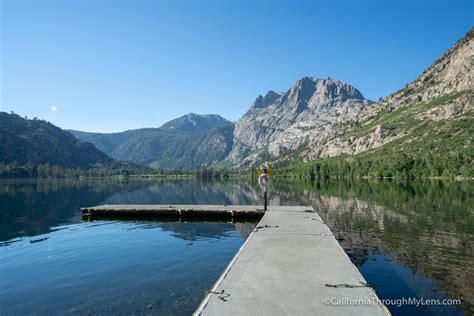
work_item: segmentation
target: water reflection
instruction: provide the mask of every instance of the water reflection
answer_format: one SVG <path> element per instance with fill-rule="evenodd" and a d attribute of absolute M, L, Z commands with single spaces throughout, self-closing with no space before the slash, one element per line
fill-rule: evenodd
<path fill-rule="evenodd" d="M 206 183 L 182 180 L 161 181 L 145 180 L 84 179 L 84 180 L 0 181 L 0 241 L 6 241 L 19 236 L 32 236 L 49 232 L 51 227 L 66 223 L 75 223 L 80 222 L 82 215 L 79 210 L 82 207 L 101 204 L 199 204 L 250 204 L 258 202 L 259 196 L 255 188 L 247 182 L 222 182 Z"/>
<path fill-rule="evenodd" d="M 374 285 L 381 298 L 393 298 L 410 296 L 427 298 L 446 297 L 460 298 L 464 301 L 461 307 L 466 313 L 474 314 L 474 245 L 474 184 L 470 182 L 417 181 L 403 182 L 377 181 L 330 181 L 326 182 L 274 181 L 270 204 L 313 205 L 367 280 Z M 52 234 L 64 231 L 73 232 L 83 225 L 90 225 L 88 231 L 102 234 L 111 222 L 80 223 L 81 218 L 80 207 L 107 203 L 128 204 L 260 204 L 260 193 L 255 184 L 243 181 L 201 182 L 182 180 L 166 180 L 162 181 L 136 180 L 121 181 L 110 180 L 0 182 L 0 244 L 10 249 L 15 243 L 35 247 L 54 244 Z M 157 229 L 176 240 L 182 241 L 187 248 L 195 248 L 201 242 L 223 241 L 232 236 L 244 239 L 253 229 L 252 223 L 211 223 L 143 222 L 125 222 L 114 223 L 127 225 L 131 233 Z M 394 314 L 456 314 L 462 312 L 458 307 L 390 308 Z M 119 243 L 117 249 L 124 247 Z M 212 256 L 208 253 L 207 261 Z"/>
<path fill-rule="evenodd" d="M 106 220 L 83 222 L 80 207 L 105 203 L 111 199 L 126 199 L 140 191 L 153 196 L 157 193 L 153 188 L 163 186 L 161 182 L 151 181 L 124 181 L 110 180 L 0 182 L 0 281 L 0 314 L 10 315 L 47 314 L 117 314 L 162 314 L 185 315 L 191 314 L 255 226 L 255 222 L 238 223 L 226 222 L 207 223 L 166 221 Z M 206 186 L 194 183 L 195 197 L 202 197 L 209 191 Z M 172 199 L 174 203 L 195 203 L 196 200 L 185 199 L 183 194 Z M 165 187 L 176 190 L 190 185 L 175 181 Z M 224 192 L 214 195 L 212 202 L 226 196 Z"/>
<path fill-rule="evenodd" d="M 51 227 L 64 223 L 70 223 L 79 222 L 81 218 L 80 207 L 99 203 L 112 194 L 134 190 L 140 187 L 146 187 L 150 183 L 142 182 L 127 182 L 115 180 L 93 179 L 95 180 L 53 180 L 25 181 L 0 181 L 0 241 L 6 241 L 19 236 L 32 236 L 49 232 Z"/>
<path fill-rule="evenodd" d="M 192 313 L 206 292 L 216 280 L 245 240 L 232 224 L 172 223 L 163 224 L 155 222 L 99 221 L 65 225 L 46 234 L 32 238 L 22 237 L 15 242 L 0 248 L 0 278 L 2 285 L 0 289 L 0 310 L 6 315 L 51 314 L 118 314 L 159 314 L 188 315 Z"/>
<path fill-rule="evenodd" d="M 138 204 L 153 204 L 208 204 L 221 205 L 242 204 L 246 205 L 260 203 L 260 194 L 255 185 L 246 181 L 227 181 L 205 182 L 175 180 L 177 181 L 158 181 L 144 188 L 141 188 L 124 193 L 121 192 L 110 196 L 103 202 L 106 204 Z"/>
<path fill-rule="evenodd" d="M 289 199 L 300 197 L 302 203 L 311 203 L 331 229 L 353 261 L 361 270 L 364 276 L 376 286 L 377 293 L 382 297 L 389 298 L 406 296 L 410 293 L 417 297 L 436 297 L 439 293 L 463 300 L 462 308 L 470 313 L 474 313 L 474 291 L 472 287 L 474 283 L 474 187 L 472 182 L 411 181 L 402 183 L 383 181 L 359 181 L 355 182 L 334 181 L 314 183 L 305 182 L 281 183 L 275 185 L 279 195 Z M 454 307 L 416 309 L 404 308 L 392 308 L 393 314 L 410 313 L 422 314 L 459 313 L 458 309 Z M 389 283 L 378 281 L 389 275 Z M 384 258 L 376 257 L 381 254 L 385 254 Z M 394 262 L 398 265 L 396 270 Z"/>
<path fill-rule="evenodd" d="M 168 217 L 170 218 L 159 216 L 161 217 L 154 217 L 140 218 L 139 220 L 142 224 L 138 226 L 132 226 L 130 230 L 139 229 L 144 229 L 153 228 L 158 225 L 163 231 L 167 231 L 174 237 L 189 241 L 211 238 L 220 238 L 227 235 L 228 232 L 235 231 L 243 238 L 247 238 L 254 229 L 259 220 L 258 218 L 249 219 L 245 221 L 222 221 L 217 219 L 207 222 L 202 221 L 197 218 L 193 220 L 188 219 L 183 222 L 182 220 L 175 217 Z M 130 217 L 121 217 L 119 221 L 113 217 L 99 217 L 99 218 L 88 216 L 84 216 L 82 221 L 91 222 L 105 222 L 118 221 L 126 223 L 136 223 L 137 220 Z M 150 222 L 152 224 L 145 225 L 146 222 Z"/>

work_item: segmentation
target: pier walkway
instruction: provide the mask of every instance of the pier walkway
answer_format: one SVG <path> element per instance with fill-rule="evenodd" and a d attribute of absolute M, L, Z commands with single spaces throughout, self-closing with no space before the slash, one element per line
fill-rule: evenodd
<path fill-rule="evenodd" d="M 385 306 L 379 302 L 375 292 L 366 282 L 358 270 L 352 263 L 329 229 L 311 207 L 293 206 L 270 206 L 268 212 L 263 212 L 259 206 L 173 205 L 108 205 L 82 209 L 84 214 L 105 216 L 132 215 L 142 216 L 147 214 L 185 217 L 191 215 L 195 217 L 201 213 L 206 216 L 214 216 L 232 218 L 250 216 L 263 216 L 252 233 L 196 310 L 195 315 L 385 315 L 390 315 Z"/>

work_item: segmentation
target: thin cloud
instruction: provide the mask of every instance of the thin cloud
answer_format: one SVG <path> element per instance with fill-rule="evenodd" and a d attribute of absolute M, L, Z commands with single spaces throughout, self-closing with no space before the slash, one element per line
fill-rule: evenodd
<path fill-rule="evenodd" d="M 59 109 L 55 106 L 51 106 L 51 111 L 53 112 L 57 112 L 58 110 Z"/>

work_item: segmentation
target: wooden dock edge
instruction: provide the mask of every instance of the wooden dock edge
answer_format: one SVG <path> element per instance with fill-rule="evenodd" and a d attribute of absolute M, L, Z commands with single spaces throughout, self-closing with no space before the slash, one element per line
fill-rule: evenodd
<path fill-rule="evenodd" d="M 107 205 L 105 206 L 101 206 L 81 208 L 82 213 L 86 216 L 93 216 L 110 218 L 115 217 L 125 217 L 129 218 L 142 217 L 154 217 L 158 218 L 163 217 L 196 218 L 224 218 L 228 219 L 249 218 L 261 218 L 265 213 L 265 211 L 255 208 L 235 208 L 224 206 L 221 208 L 201 206 L 192 207 L 176 206 L 163 206 L 139 205 L 127 207 L 128 206 L 119 206 Z"/>

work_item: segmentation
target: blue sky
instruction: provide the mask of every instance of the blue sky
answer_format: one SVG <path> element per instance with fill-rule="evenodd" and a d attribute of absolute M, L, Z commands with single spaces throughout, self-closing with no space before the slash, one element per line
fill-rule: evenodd
<path fill-rule="evenodd" d="M 450 0 L 444 1 L 413 0 L 319 1 L 178 1 L 64 0 L 60 1 L 24 0 L 1 0 L 0 110 L 45 119 L 63 128 L 107 132 L 144 127 L 157 127 L 169 120 L 190 112 L 219 114 L 230 120 L 237 120 L 246 111 L 257 96 L 270 90 L 285 91 L 302 76 L 331 77 L 351 83 L 370 99 L 378 99 L 397 90 L 415 78 L 474 25 L 473 1 Z"/>

